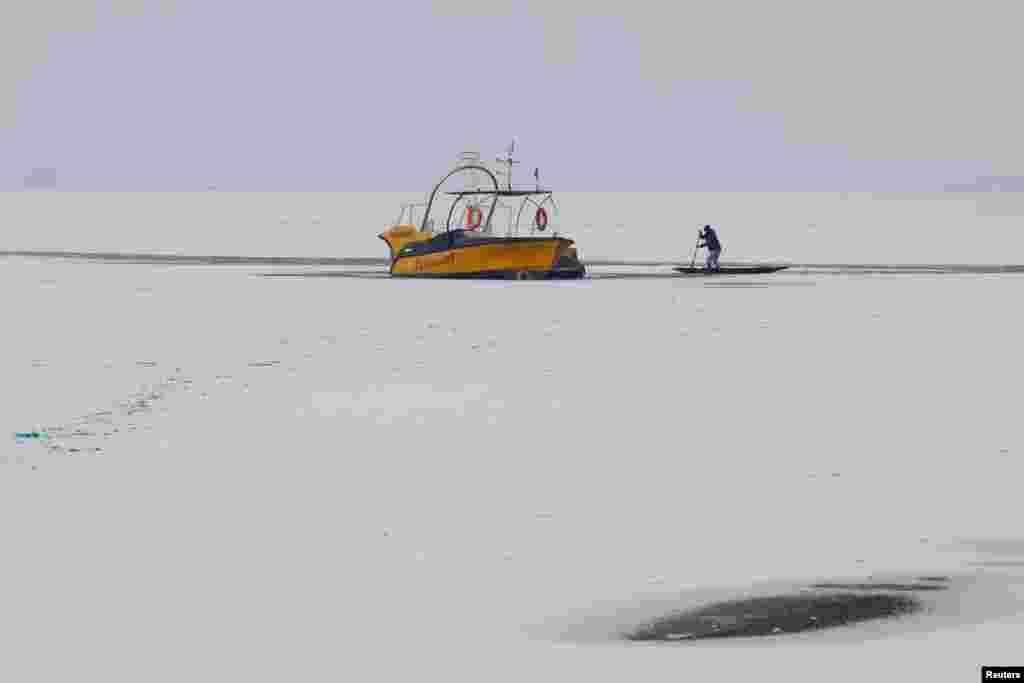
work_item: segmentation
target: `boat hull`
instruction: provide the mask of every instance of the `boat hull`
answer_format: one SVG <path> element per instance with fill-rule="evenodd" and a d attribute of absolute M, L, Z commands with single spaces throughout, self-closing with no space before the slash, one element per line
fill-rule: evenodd
<path fill-rule="evenodd" d="M 703 276 L 710 276 L 736 274 L 766 274 L 778 272 L 789 267 L 787 266 L 722 266 L 720 269 L 712 271 L 699 267 L 675 267 L 672 269 L 681 274 Z"/>
<path fill-rule="evenodd" d="M 558 279 L 583 277 L 585 269 L 574 255 L 573 240 L 559 237 L 467 237 L 462 234 L 443 234 L 427 242 L 415 244 L 403 250 L 393 259 L 390 272 L 392 276 L 465 279 Z"/>
<path fill-rule="evenodd" d="M 585 269 L 581 266 L 577 268 L 557 268 L 553 269 L 528 271 L 520 270 L 501 270 L 477 271 L 470 273 L 422 273 L 410 274 L 392 273 L 391 277 L 400 278 L 404 277 L 413 278 L 459 279 L 500 280 L 543 280 L 580 279 L 585 277 L 586 273 Z"/>

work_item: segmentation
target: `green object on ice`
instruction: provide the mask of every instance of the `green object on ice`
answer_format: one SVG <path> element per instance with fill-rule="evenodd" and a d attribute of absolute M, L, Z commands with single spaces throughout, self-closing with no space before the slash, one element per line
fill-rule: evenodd
<path fill-rule="evenodd" d="M 41 432 L 34 431 L 32 432 L 15 432 L 15 439 L 36 439 L 41 438 L 45 436 L 45 434 Z"/>

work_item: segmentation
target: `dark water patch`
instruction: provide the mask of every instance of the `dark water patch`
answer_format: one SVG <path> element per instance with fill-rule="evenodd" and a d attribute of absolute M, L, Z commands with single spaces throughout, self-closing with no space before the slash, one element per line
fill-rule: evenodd
<path fill-rule="evenodd" d="M 693 276 L 675 272 L 620 272 L 610 271 L 606 272 L 588 271 L 587 275 L 582 279 L 587 280 L 637 280 L 660 279 L 683 279 L 698 282 L 699 278 Z"/>
<path fill-rule="evenodd" d="M 816 583 L 811 586 L 817 589 L 844 590 L 855 590 L 912 591 L 946 590 L 946 586 L 935 583 L 909 583 L 905 584 L 901 583 Z"/>
<path fill-rule="evenodd" d="M 263 277 L 302 278 L 342 278 L 365 279 L 394 279 L 397 283 L 400 279 L 391 277 L 390 273 L 386 271 L 357 271 L 349 270 L 347 271 L 310 271 L 288 272 L 269 272 L 257 273 L 256 275 Z"/>
<path fill-rule="evenodd" d="M 266 265 L 387 267 L 391 260 L 385 257 L 320 257 L 168 254 L 109 252 L 89 252 L 38 250 L 0 250 L 0 257 L 9 257 L 78 260 L 119 263 L 209 265 Z M 1024 264 L 866 264 L 844 263 L 797 263 L 788 265 L 787 272 L 853 274 L 1024 274 Z M 582 260 L 584 267 L 636 267 L 659 268 L 687 265 L 689 261 L 648 259 L 644 260 L 612 259 Z M 622 276 L 665 277 L 666 273 L 631 274 L 623 272 Z M 723 262 L 722 266 L 751 265 L 751 262 Z M 293 276 L 313 276 L 325 274 L 292 273 Z M 389 277 L 386 271 L 367 275 Z M 334 274 L 344 277 L 356 274 L 343 272 Z M 268 276 L 283 275 L 276 273 L 267 273 Z M 679 274 L 666 274 L 672 278 Z"/>
<path fill-rule="evenodd" d="M 733 288 L 737 289 L 754 288 L 802 287 L 814 287 L 818 284 L 811 280 L 794 281 L 780 280 L 774 281 L 758 281 L 754 282 L 736 281 L 708 281 L 704 283 L 704 287 L 715 288 Z"/>
<path fill-rule="evenodd" d="M 854 268 L 844 266 L 830 267 L 820 266 L 810 267 L 792 266 L 779 273 L 764 276 L 774 278 L 784 275 L 933 275 L 997 275 L 1024 274 L 1024 267 L 1007 266 L 948 268 L 902 268 L 898 267 Z M 366 270 L 267 272 L 254 273 L 260 277 L 308 278 L 390 279 L 400 282 L 411 280 L 429 280 L 448 281 L 443 278 L 393 278 L 388 271 L 382 270 Z M 545 280 L 549 283 L 560 283 L 569 287 L 581 281 L 596 280 L 635 280 L 686 279 L 704 281 L 700 277 L 674 272 L 647 271 L 642 272 L 590 270 L 583 278 L 566 280 Z M 786 280 L 778 282 L 766 282 L 749 286 L 768 287 L 787 287 L 814 286 L 815 282 Z M 741 286 L 719 282 L 715 284 L 707 283 L 708 286 Z"/>
<path fill-rule="evenodd" d="M 0 250 L 0 256 L 79 260 L 118 263 L 151 264 L 220 265 L 263 265 L 368 266 L 385 266 L 390 263 L 390 259 L 379 257 L 311 257 L 216 255 L 149 254 L 141 253 L 45 251 L 29 250 Z"/>
<path fill-rule="evenodd" d="M 625 635 L 626 639 L 632 641 L 668 641 L 767 636 L 832 628 L 872 620 L 883 619 L 912 614 L 920 611 L 922 605 L 916 598 L 906 595 L 882 593 L 833 593 L 829 594 L 798 594 L 750 598 L 716 603 L 705 607 L 665 617 Z"/>
<path fill-rule="evenodd" d="M 1024 274 L 1024 264 L 979 264 L 975 265 L 967 264 L 799 264 L 790 266 L 790 270 L 813 272 L 844 274 L 940 274 L 957 275 L 966 274 L 970 275 L 987 274 Z"/>
<path fill-rule="evenodd" d="M 763 637 L 789 635 L 794 642 L 858 642 L 910 633 L 926 633 L 945 627 L 961 628 L 991 620 L 1024 614 L 1024 577 L 1012 570 L 976 569 L 952 575 L 924 572 L 827 578 L 811 582 L 778 580 L 738 587 L 710 586 L 673 590 L 671 578 L 660 580 L 665 589 L 646 589 L 618 599 L 594 600 L 526 628 L 541 639 L 585 643 L 623 643 L 647 641 L 654 645 L 693 639 L 718 643 L 744 642 L 743 647 L 774 646 L 777 640 Z"/>

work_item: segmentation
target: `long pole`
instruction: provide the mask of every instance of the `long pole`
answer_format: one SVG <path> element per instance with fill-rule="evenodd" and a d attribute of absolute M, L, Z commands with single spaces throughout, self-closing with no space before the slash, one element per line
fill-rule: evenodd
<path fill-rule="evenodd" d="M 692 269 L 695 264 L 695 260 L 700 241 L 700 232 L 698 232 L 698 237 L 695 243 L 693 254 L 691 259 L 690 268 Z"/>

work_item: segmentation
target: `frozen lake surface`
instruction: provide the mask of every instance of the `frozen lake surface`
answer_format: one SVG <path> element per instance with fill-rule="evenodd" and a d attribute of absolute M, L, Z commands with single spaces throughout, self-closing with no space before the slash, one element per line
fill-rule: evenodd
<path fill-rule="evenodd" d="M 0 469 L 5 546 L 0 631 L 7 680 L 414 680 L 691 680 L 777 674 L 789 680 L 974 680 L 983 664 L 1018 664 L 1024 623 L 1024 534 L 1019 523 L 1024 437 L 1020 423 L 1022 274 L 793 272 L 728 280 L 616 279 L 550 283 L 428 282 L 328 277 L 262 277 L 296 267 L 147 264 L 4 258 L 0 270 L 5 303 Z M 948 589 L 921 594 L 927 610 L 903 618 L 793 635 L 678 643 L 628 642 L 621 634 L 676 610 L 736 597 L 774 594 L 821 582 L 911 581 L 928 576 L 947 577 Z M 47 438 L 13 438 L 36 430 Z"/>

